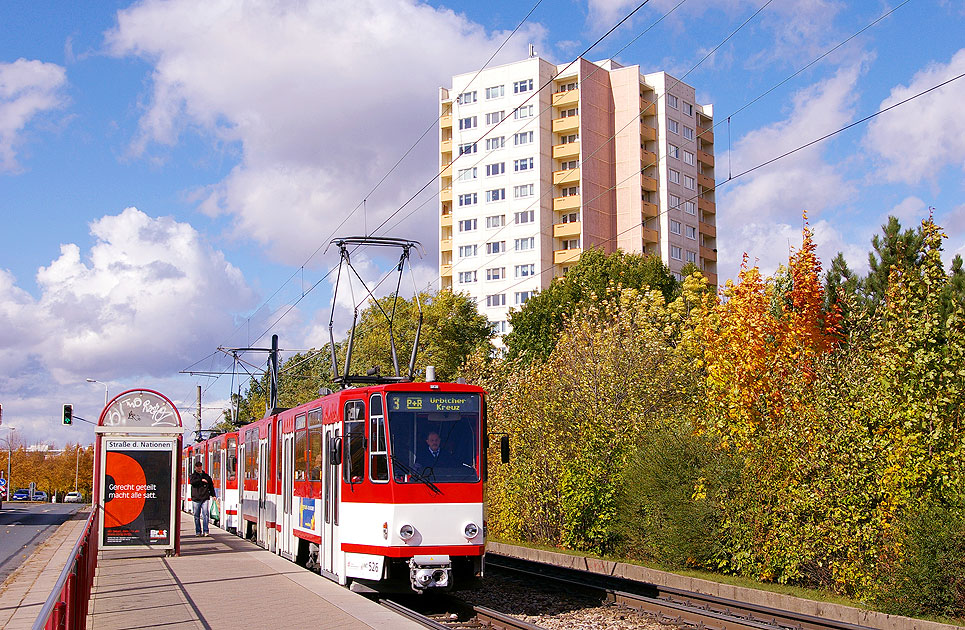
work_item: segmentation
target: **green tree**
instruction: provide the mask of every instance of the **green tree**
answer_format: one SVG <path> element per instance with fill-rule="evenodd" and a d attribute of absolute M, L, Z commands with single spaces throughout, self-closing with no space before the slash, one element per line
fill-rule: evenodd
<path fill-rule="evenodd" d="M 919 258 L 924 237 L 920 228 L 916 230 L 908 229 L 902 231 L 899 219 L 889 215 L 887 223 L 882 225 L 882 234 L 874 236 L 872 240 L 873 251 L 869 253 L 869 272 L 861 284 L 861 292 L 865 305 L 873 309 L 878 307 L 884 300 L 887 294 L 891 270 L 893 266 L 900 270 L 913 268 L 921 262 Z"/>
<path fill-rule="evenodd" d="M 582 253 L 580 261 L 563 277 L 554 279 L 548 288 L 537 293 L 519 310 L 511 312 L 509 320 L 513 330 L 504 337 L 509 359 L 520 359 L 527 362 L 537 359 L 545 360 L 554 348 L 568 316 L 589 304 L 603 305 L 623 288 L 642 289 L 646 288 L 659 291 L 668 303 L 679 294 L 680 285 L 659 258 L 622 252 L 608 254 L 598 249 L 588 249 Z"/>

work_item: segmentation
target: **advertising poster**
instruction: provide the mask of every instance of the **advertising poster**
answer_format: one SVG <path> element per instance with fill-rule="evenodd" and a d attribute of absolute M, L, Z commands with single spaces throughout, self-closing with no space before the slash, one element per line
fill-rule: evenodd
<path fill-rule="evenodd" d="M 104 465 L 104 498 L 103 547 L 148 546 L 171 547 L 173 543 L 174 506 L 172 502 L 172 481 L 174 474 L 176 442 L 168 440 L 132 439 L 117 439 L 107 438 Z"/>
<path fill-rule="evenodd" d="M 315 499 L 300 498 L 300 514 L 299 523 L 302 528 L 314 531 L 315 529 Z"/>

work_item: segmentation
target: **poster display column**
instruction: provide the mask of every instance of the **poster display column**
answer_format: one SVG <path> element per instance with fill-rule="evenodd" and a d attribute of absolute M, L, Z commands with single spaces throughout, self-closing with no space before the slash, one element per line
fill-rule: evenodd
<path fill-rule="evenodd" d="M 101 548 L 134 547 L 165 551 L 167 555 L 180 555 L 180 514 L 177 497 L 180 481 L 183 428 L 177 408 L 169 399 L 156 391 L 135 388 L 118 395 L 104 408 L 95 430 L 97 434 L 95 494 L 100 515 L 99 540 Z"/>

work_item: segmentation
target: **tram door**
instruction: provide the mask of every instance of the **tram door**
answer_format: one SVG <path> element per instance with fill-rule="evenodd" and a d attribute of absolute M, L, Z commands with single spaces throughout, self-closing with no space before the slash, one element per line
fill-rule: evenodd
<path fill-rule="evenodd" d="M 269 513 L 269 501 L 267 489 L 271 471 L 269 445 L 271 440 L 272 428 L 269 422 L 266 427 L 268 435 L 267 440 L 258 440 L 258 459 L 259 463 L 258 470 L 258 508 L 257 543 L 267 549 L 269 544 L 268 535 L 268 524 L 270 520 L 273 528 L 275 519 Z"/>
<path fill-rule="evenodd" d="M 294 432 L 282 435 L 281 495 L 279 500 L 280 520 L 281 528 L 279 546 L 280 554 L 289 559 L 294 559 L 294 553 L 291 547 L 293 535 L 293 479 L 294 465 L 293 461 L 294 451 Z"/>
<path fill-rule="evenodd" d="M 341 467 L 337 457 L 332 456 L 340 450 L 341 444 L 339 425 L 325 425 L 324 430 L 325 458 L 326 462 L 323 483 L 323 508 L 324 516 L 322 530 L 321 559 L 321 569 L 323 574 L 327 574 L 331 577 L 338 577 L 336 558 L 338 546 L 339 492 Z"/>

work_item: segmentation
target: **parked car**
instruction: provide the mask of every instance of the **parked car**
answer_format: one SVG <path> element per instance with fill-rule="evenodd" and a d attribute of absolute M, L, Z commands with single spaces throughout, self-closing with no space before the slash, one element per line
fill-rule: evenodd
<path fill-rule="evenodd" d="M 32 499 L 34 501 L 41 501 L 45 502 L 48 501 L 48 496 L 46 492 L 42 491 L 34 491 Z"/>
<path fill-rule="evenodd" d="M 66 493 L 63 501 L 66 503 L 83 503 L 83 497 L 80 492 L 71 491 Z"/>
<path fill-rule="evenodd" d="M 11 500 L 16 501 L 21 501 L 30 500 L 30 491 L 27 489 L 19 489 L 13 493 Z"/>

